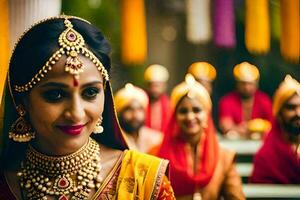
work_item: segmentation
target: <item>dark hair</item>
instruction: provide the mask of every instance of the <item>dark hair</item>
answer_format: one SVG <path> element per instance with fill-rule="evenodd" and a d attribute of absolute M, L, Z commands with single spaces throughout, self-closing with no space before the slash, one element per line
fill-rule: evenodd
<path fill-rule="evenodd" d="M 12 86 L 15 85 L 23 85 L 32 79 L 46 62 L 59 48 L 58 40 L 59 36 L 66 28 L 64 24 L 64 18 L 58 18 L 56 19 L 52 19 L 36 25 L 31 29 L 21 38 L 12 55 L 10 64 L 9 73 Z M 70 19 L 74 29 L 82 35 L 85 41 L 86 47 L 94 53 L 96 57 L 100 60 L 109 73 L 111 65 L 110 54 L 110 46 L 101 31 L 91 24 L 79 19 L 73 18 Z"/>

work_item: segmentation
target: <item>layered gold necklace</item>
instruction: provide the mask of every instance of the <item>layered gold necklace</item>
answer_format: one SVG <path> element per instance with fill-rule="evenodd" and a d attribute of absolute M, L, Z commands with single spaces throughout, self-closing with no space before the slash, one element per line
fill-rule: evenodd
<path fill-rule="evenodd" d="M 92 189 L 100 187 L 103 180 L 100 174 L 101 167 L 100 160 L 100 148 L 97 142 L 90 138 L 89 141 L 84 146 L 74 153 L 66 156 L 62 156 L 58 157 L 45 155 L 38 152 L 30 145 L 29 145 L 24 162 L 22 163 L 21 170 L 18 174 L 20 181 L 21 188 L 26 191 L 27 199 L 38 199 L 47 200 L 47 196 L 59 200 L 79 200 L 88 199 L 90 193 Z"/>

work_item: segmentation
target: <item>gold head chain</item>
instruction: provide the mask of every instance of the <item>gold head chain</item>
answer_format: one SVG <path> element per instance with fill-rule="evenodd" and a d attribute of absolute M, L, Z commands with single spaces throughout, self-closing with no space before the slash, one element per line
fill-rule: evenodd
<path fill-rule="evenodd" d="M 58 39 L 58 43 L 60 48 L 49 58 L 45 64 L 39 71 L 30 81 L 23 85 L 15 85 L 13 89 L 17 92 L 24 92 L 28 91 L 45 77 L 48 72 L 52 70 L 52 66 L 59 61 L 62 56 L 65 55 L 67 56 L 65 67 L 65 71 L 69 73 L 74 76 L 75 81 L 78 80 L 79 76 L 84 70 L 84 66 L 78 55 L 80 54 L 86 57 L 92 61 L 100 72 L 106 82 L 109 80 L 108 72 L 100 61 L 90 50 L 85 47 L 85 43 L 84 39 L 81 34 L 74 30 L 71 21 L 69 21 L 69 18 L 78 18 L 76 17 L 71 17 L 63 15 L 57 18 L 65 18 L 64 22 L 66 29 L 60 35 Z M 39 24 L 42 22 L 49 20 L 50 19 L 46 19 L 38 23 Z M 49 18 L 54 20 L 55 18 Z"/>

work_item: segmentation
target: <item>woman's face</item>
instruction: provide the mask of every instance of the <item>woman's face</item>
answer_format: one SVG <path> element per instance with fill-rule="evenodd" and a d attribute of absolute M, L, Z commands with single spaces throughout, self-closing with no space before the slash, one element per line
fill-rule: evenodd
<path fill-rule="evenodd" d="M 77 150 L 85 144 L 93 130 L 98 119 L 102 115 L 104 104 L 104 96 L 103 79 L 101 74 L 90 60 L 82 56 L 79 57 L 83 63 L 84 70 L 80 75 L 78 81 L 79 85 L 74 83 L 74 76 L 65 71 L 65 58 L 60 59 L 40 82 L 30 91 L 28 99 L 25 102 L 25 106 L 30 118 L 31 123 L 36 132 L 36 137 L 33 141 L 34 146 L 43 153 L 51 155 L 63 155 L 71 153 Z"/>
<path fill-rule="evenodd" d="M 186 96 L 187 97 L 183 97 L 183 98 L 179 103 L 176 110 L 176 118 L 177 122 L 183 133 L 187 136 L 194 136 L 202 133 L 206 123 L 206 118 L 207 114 L 202 105 L 198 100 L 194 98 L 190 98 Z"/>

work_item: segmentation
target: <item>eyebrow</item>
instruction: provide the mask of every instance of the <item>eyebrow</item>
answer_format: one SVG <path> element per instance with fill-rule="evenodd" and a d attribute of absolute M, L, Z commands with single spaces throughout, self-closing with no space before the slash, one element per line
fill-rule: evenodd
<path fill-rule="evenodd" d="M 65 88 L 69 88 L 69 85 L 63 83 L 53 82 L 50 82 L 46 83 L 40 86 L 41 87 L 43 88 L 48 87 L 58 87 Z M 90 86 L 97 84 L 103 84 L 103 82 L 101 81 L 95 81 L 91 82 L 81 85 L 81 89 L 82 88 Z"/>

